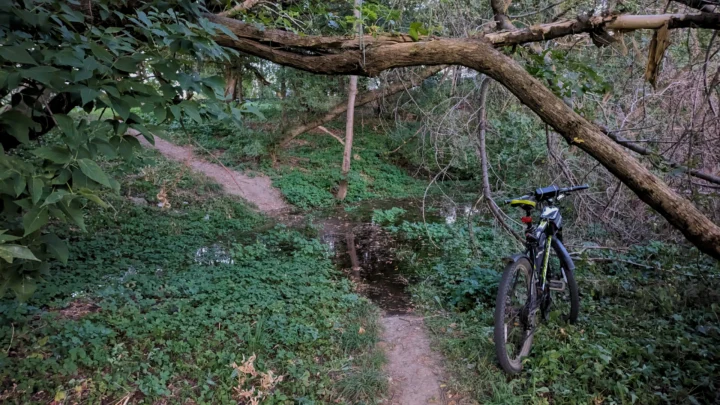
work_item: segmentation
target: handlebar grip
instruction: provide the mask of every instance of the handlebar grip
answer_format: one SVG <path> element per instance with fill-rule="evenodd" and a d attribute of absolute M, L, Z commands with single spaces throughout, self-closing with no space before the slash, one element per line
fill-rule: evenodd
<path fill-rule="evenodd" d="M 585 184 L 583 185 L 582 185 L 571 187 L 569 191 L 577 191 L 587 189 L 589 188 L 589 185 Z"/>

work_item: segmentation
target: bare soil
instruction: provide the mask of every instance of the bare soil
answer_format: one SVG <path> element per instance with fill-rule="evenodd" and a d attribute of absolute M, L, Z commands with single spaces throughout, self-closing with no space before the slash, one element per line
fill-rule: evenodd
<path fill-rule="evenodd" d="M 393 405 L 448 404 L 447 399 L 441 385 L 444 375 L 441 357 L 430 349 L 429 340 L 425 330 L 423 318 L 411 315 L 383 316 L 382 323 L 384 328 L 383 337 L 388 362 L 387 371 L 391 379 L 391 386 L 390 393 L 387 403 Z"/>
<path fill-rule="evenodd" d="M 196 171 L 204 174 L 220 184 L 226 193 L 240 197 L 254 206 L 260 211 L 267 214 L 274 215 L 288 209 L 289 205 L 285 202 L 280 191 L 273 187 L 271 179 L 265 175 L 257 174 L 252 177 L 237 171 L 231 170 L 219 164 L 208 162 L 196 156 L 191 146 L 179 146 L 162 139 L 155 137 L 154 147 L 135 131 L 131 130 L 129 134 L 136 136 L 144 146 L 156 149 L 167 158 L 184 163 Z"/>

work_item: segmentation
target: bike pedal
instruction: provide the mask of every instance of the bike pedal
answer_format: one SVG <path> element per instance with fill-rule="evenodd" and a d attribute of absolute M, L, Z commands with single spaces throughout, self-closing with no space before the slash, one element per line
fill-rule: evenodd
<path fill-rule="evenodd" d="M 549 283 L 549 289 L 553 291 L 564 291 L 566 287 L 566 283 L 562 280 L 550 280 Z"/>

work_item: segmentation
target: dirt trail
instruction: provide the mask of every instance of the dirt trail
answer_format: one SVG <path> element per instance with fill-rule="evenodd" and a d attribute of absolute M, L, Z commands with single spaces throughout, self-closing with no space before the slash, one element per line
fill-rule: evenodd
<path fill-rule="evenodd" d="M 259 211 L 273 215 L 290 208 L 283 199 L 280 191 L 273 187 L 271 179 L 264 175 L 259 174 L 251 177 L 239 172 L 228 169 L 218 164 L 208 162 L 195 156 L 192 147 L 188 146 L 182 147 L 156 137 L 154 146 L 150 145 L 137 131 L 131 130 L 128 134 L 136 136 L 145 147 L 153 147 L 168 158 L 188 165 L 193 169 L 206 175 L 221 185 L 226 193 L 237 196 L 256 206 Z"/>
<path fill-rule="evenodd" d="M 428 337 L 425 330 L 422 317 L 410 315 L 383 316 L 381 321 L 384 329 L 382 337 L 388 360 L 387 369 L 391 382 L 391 389 L 386 403 L 392 405 L 423 405 L 428 404 L 439 405 L 447 403 L 441 385 L 444 374 L 441 357 L 430 349 Z M 279 191 L 273 187 L 269 177 L 262 175 L 251 177 L 236 171 L 229 170 L 218 164 L 211 163 L 195 156 L 192 147 L 181 147 L 156 137 L 154 147 L 136 132 L 131 134 L 137 137 L 144 146 L 153 147 L 168 158 L 186 164 L 193 169 L 206 175 L 222 185 L 226 193 L 238 196 L 255 205 L 260 211 L 272 215 L 278 214 L 289 208 Z"/>
<path fill-rule="evenodd" d="M 388 361 L 387 370 L 391 379 L 391 387 L 388 403 L 392 405 L 408 405 L 443 404 L 447 403 L 440 383 L 443 377 L 442 361 L 439 355 L 431 350 L 422 317 L 408 315 L 384 316 L 382 322 L 384 329 L 383 340 L 387 346 L 386 351 Z"/>

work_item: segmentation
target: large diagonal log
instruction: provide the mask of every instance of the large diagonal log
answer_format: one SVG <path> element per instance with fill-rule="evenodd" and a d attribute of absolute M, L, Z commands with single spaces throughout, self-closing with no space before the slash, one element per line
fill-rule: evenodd
<path fill-rule="evenodd" d="M 619 145 L 607 137 L 599 128 L 582 117 L 527 72 L 518 63 L 495 48 L 495 44 L 486 39 L 438 39 L 415 42 L 389 42 L 381 39 L 378 43 L 369 42 L 363 49 L 352 45 L 354 39 L 318 37 L 303 37 L 287 32 L 280 34 L 275 30 L 266 30 L 267 38 L 257 31 L 253 37 L 238 35 L 237 40 L 221 34 L 215 39 L 219 44 L 278 63 L 320 74 L 352 74 L 373 76 L 384 70 L 396 67 L 449 64 L 466 66 L 488 75 L 510 90 L 520 101 L 531 109 L 567 141 L 588 153 L 617 177 L 641 199 L 664 217 L 702 251 L 720 260 L 720 229 L 689 201 L 676 193 Z M 247 24 L 211 15 L 213 22 L 225 25 L 237 34 L 248 30 Z M 637 21 L 625 21 L 621 25 L 627 28 L 641 26 Z M 328 48 L 318 44 L 331 44 Z"/>

